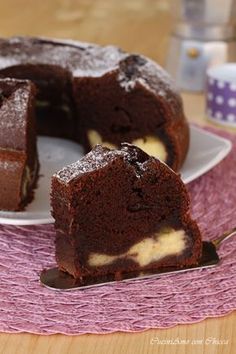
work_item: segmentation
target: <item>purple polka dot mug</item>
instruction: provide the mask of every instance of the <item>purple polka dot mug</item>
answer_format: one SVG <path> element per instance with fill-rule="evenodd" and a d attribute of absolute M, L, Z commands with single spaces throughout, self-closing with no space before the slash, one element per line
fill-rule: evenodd
<path fill-rule="evenodd" d="M 210 68 L 207 72 L 207 95 L 206 99 L 207 101 L 206 105 L 207 113 L 208 118 L 216 123 L 233 126 L 236 127 L 236 63 L 228 63 L 223 65 L 217 66 Z"/>

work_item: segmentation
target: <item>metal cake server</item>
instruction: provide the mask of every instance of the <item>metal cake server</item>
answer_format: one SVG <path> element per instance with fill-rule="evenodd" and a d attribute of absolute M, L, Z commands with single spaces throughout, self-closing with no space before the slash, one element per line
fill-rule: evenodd
<path fill-rule="evenodd" d="M 134 272 L 123 275 L 125 277 L 121 279 L 115 279 L 113 275 L 107 276 L 102 276 L 96 279 L 90 278 L 85 279 L 81 282 L 80 280 L 74 278 L 70 275 L 55 268 L 43 270 L 40 276 L 40 281 L 44 286 L 53 290 L 62 291 L 80 290 L 97 286 L 114 283 L 118 281 L 122 281 L 122 282 L 130 280 L 146 279 L 155 278 L 168 274 L 174 274 L 181 273 L 193 270 L 214 267 L 221 261 L 217 253 L 217 249 L 219 249 L 220 245 L 225 241 L 236 234 L 236 227 L 224 233 L 219 237 L 212 241 L 211 242 L 203 241 L 203 250 L 201 259 L 198 265 L 190 267 L 186 267 L 179 269 L 168 267 L 160 270 L 156 270 L 152 272 Z"/>

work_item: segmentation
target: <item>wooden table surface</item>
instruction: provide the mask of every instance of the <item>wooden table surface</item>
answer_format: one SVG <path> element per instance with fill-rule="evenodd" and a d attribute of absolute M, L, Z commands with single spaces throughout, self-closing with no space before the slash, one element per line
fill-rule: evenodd
<path fill-rule="evenodd" d="M 24 0 L 9 0 L 0 2 L 0 10 L 1 36 L 20 35 L 38 35 L 71 38 L 103 44 L 116 44 L 129 51 L 139 52 L 151 57 L 164 65 L 168 44 L 169 32 L 171 28 L 170 5 L 171 0 L 54 0 L 46 1 Z M 235 312 L 221 318 L 208 319 L 200 323 L 189 325 L 180 325 L 170 329 L 154 329 L 139 333 L 120 333 L 101 335 L 66 336 L 62 335 L 40 336 L 29 334 L 0 334 L 0 354 L 42 354 L 46 353 L 50 354 L 105 353 L 113 354 L 124 353 L 136 354 L 155 353 L 166 354 L 203 353 L 210 354 L 235 353 L 236 341 L 235 337 L 236 317 Z M 203 124 L 208 124 L 204 116 L 204 100 L 202 95 L 183 94 L 185 110 L 190 121 L 194 121 Z M 162 340 L 189 340 L 191 344 L 183 345 L 164 345 Z M 229 344 L 213 344 L 215 340 L 226 340 Z"/>

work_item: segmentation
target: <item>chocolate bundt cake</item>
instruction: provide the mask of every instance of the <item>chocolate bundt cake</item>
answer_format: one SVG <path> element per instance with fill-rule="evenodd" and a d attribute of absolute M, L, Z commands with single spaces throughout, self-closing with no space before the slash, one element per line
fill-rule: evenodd
<path fill-rule="evenodd" d="M 66 41 L 37 38 L 16 37 L 9 39 L 0 39 L 0 78 L 9 77 L 21 79 L 28 79 L 34 82 L 37 88 L 37 103 L 36 112 L 38 133 L 72 139 L 82 144 L 87 152 L 99 142 L 110 147 L 117 147 L 122 142 L 130 142 L 140 147 L 149 154 L 160 158 L 175 170 L 179 170 L 185 158 L 188 149 L 189 139 L 189 129 L 184 114 L 181 99 L 168 75 L 155 63 L 149 59 L 139 55 L 128 54 L 113 46 L 102 47 L 75 41 Z"/>
<path fill-rule="evenodd" d="M 114 150 L 98 145 L 82 159 L 64 168 L 53 176 L 51 197 L 52 213 L 55 219 L 56 239 L 56 259 L 60 270 L 67 272 L 77 279 L 113 275 L 116 279 L 120 279 L 128 272 L 151 270 L 166 267 L 180 267 L 197 264 L 201 254 L 201 236 L 196 222 L 191 219 L 189 208 L 189 199 L 187 191 L 180 177 L 161 161 L 148 155 L 140 149 L 131 144 L 123 143 L 120 149 Z"/>
<path fill-rule="evenodd" d="M 11 79 L 0 79 L 0 184 L 1 188 L 0 197 L 0 209 L 5 210 L 20 210 L 33 198 L 33 190 L 36 184 L 38 168 L 38 163 L 36 141 L 36 129 L 34 112 L 35 88 L 31 82 Z"/>

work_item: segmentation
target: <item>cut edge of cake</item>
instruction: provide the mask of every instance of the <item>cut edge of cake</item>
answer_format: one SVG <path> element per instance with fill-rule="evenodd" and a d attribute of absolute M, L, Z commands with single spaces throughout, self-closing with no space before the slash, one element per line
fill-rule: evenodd
<path fill-rule="evenodd" d="M 34 84 L 27 80 L 19 80 L 7 78 L 5 79 L 0 79 L 1 105 L 0 106 L 0 124 L 1 128 L 0 137 L 0 182 L 1 186 L 0 205 L 1 210 L 19 211 L 24 210 L 27 204 L 31 202 L 34 197 L 34 191 L 36 187 L 38 178 L 39 164 L 37 152 L 35 117 L 34 113 L 35 105 L 35 96 L 36 90 Z"/>

